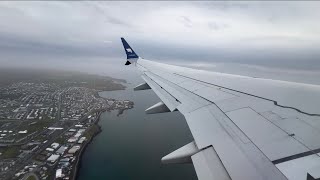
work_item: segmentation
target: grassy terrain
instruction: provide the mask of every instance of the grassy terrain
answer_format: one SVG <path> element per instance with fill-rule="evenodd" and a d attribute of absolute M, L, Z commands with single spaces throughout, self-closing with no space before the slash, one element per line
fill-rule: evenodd
<path fill-rule="evenodd" d="M 56 143 L 63 144 L 67 143 L 67 139 L 63 137 L 59 137 L 59 138 L 55 140 Z"/>
<path fill-rule="evenodd" d="M 39 130 L 43 130 L 45 128 L 43 127 L 48 127 L 54 123 L 56 121 L 52 120 L 38 120 L 36 121 L 26 121 L 20 124 L 20 126 L 18 128 L 19 131 L 27 130 L 28 132 L 28 134 Z M 33 124 L 32 124 L 33 122 L 37 122 Z"/>
<path fill-rule="evenodd" d="M 46 127 L 48 127 L 54 123 L 56 121 L 52 120 L 38 120 L 36 121 L 26 121 L 21 123 L 17 129 L 17 131 L 22 131 L 27 130 L 27 134 L 16 134 L 15 139 L 18 140 L 32 133 L 37 131 L 40 132 Z M 39 137 L 39 140 L 41 140 L 41 136 L 37 136 Z M 32 123 L 32 122 L 37 122 L 33 124 Z"/>
<path fill-rule="evenodd" d="M 121 79 L 117 79 L 106 76 L 102 76 L 77 72 L 66 71 L 48 70 L 37 70 L 15 69 L 0 69 L 0 87 L 3 86 L 9 85 L 13 83 L 21 81 L 25 82 L 44 83 L 55 83 L 63 87 L 73 86 L 77 86 L 91 88 L 99 90 L 107 91 L 116 90 L 122 90 L 126 87 L 120 83 L 125 83 L 126 81 Z"/>
<path fill-rule="evenodd" d="M 36 180 L 37 179 L 34 175 L 30 175 L 30 176 L 25 179 L 27 180 Z"/>
<path fill-rule="evenodd" d="M 14 158 L 18 156 L 20 153 L 19 151 L 20 147 L 18 146 L 9 146 L 11 147 L 6 147 L 0 148 L 0 152 L 3 154 L 0 156 L 0 159 Z"/>
<path fill-rule="evenodd" d="M 88 139 L 89 139 L 96 133 L 100 130 L 100 127 L 98 125 L 94 124 L 91 126 L 85 131 L 84 136 Z"/>

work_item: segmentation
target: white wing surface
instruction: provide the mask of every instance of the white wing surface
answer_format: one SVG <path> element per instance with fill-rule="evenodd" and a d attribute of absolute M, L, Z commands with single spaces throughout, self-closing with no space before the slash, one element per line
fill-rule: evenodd
<path fill-rule="evenodd" d="M 154 113 L 171 112 L 177 110 L 183 114 L 191 131 L 194 141 L 186 145 L 162 158 L 162 163 L 184 163 L 193 162 L 199 180 L 213 179 L 224 180 L 230 179 L 241 180 L 252 179 L 256 180 L 265 179 L 271 180 L 284 179 L 303 180 L 320 178 L 320 86 L 299 83 L 250 77 L 198 70 L 159 63 L 143 59 L 138 56 L 123 38 L 121 38 L 127 55 L 127 61 L 126 65 L 133 64 L 142 72 L 142 77 L 146 83 L 137 86 L 135 90 L 151 89 L 160 97 L 161 101 L 145 111 L 150 114 Z"/>

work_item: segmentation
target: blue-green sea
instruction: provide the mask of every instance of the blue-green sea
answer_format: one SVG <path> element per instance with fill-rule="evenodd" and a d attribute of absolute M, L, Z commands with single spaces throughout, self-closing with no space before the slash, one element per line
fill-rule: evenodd
<path fill-rule="evenodd" d="M 167 154 L 192 141 L 192 136 L 184 118 L 179 112 L 156 114 L 158 115 L 145 115 L 144 110 L 155 103 L 159 102 L 159 99 L 152 90 L 135 92 L 131 89 L 135 84 L 143 81 L 136 76 L 133 80 L 128 81 L 132 84 L 127 84 L 128 88 L 121 91 L 101 92 L 100 95 L 104 97 L 111 97 L 117 99 L 128 99 L 135 103 L 134 108 L 126 111 L 118 117 L 116 111 L 112 112 L 106 112 L 102 114 L 99 123 L 102 128 L 102 132 L 96 136 L 86 149 L 82 157 L 81 165 L 78 175 L 78 180 L 110 179 L 111 180 L 148 180 L 152 179 L 181 180 L 186 180 L 197 179 L 193 164 L 181 164 L 165 165 L 161 164 L 161 158 Z"/>

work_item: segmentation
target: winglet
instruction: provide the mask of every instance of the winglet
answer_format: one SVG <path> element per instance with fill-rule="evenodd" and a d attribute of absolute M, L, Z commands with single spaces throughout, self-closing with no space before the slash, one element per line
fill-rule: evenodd
<path fill-rule="evenodd" d="M 130 46 L 126 41 L 124 38 L 121 38 L 122 43 L 126 53 L 127 57 L 127 61 L 125 65 L 130 65 L 132 62 L 133 61 L 137 60 L 139 57 Z"/>

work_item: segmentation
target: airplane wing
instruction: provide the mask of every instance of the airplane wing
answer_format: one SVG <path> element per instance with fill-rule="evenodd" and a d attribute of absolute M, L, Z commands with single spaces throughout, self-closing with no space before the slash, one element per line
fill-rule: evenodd
<path fill-rule="evenodd" d="M 226 180 L 232 179 L 237 180 L 267 180 L 290 179 L 297 180 L 320 179 L 320 86 L 314 85 L 276 80 L 251 77 L 198 70 L 155 62 L 141 58 L 133 50 L 125 40 L 121 38 L 127 57 L 126 65 L 134 64 L 141 72 L 141 76 L 145 83 L 137 86 L 135 90 L 152 89 L 162 101 L 145 110 L 148 114 L 178 111 L 184 115 L 193 137 L 195 140 L 162 158 L 162 163 L 185 163 L 192 162 L 196 171 L 199 180 L 211 179 Z"/>

